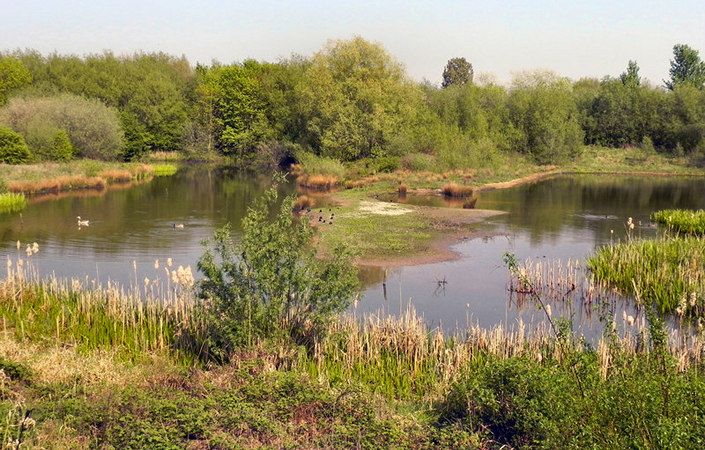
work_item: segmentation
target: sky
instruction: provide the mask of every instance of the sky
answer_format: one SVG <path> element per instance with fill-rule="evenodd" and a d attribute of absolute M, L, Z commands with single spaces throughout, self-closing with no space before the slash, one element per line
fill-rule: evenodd
<path fill-rule="evenodd" d="M 320 49 L 329 39 L 345 39 L 358 35 L 381 44 L 404 65 L 412 78 L 439 83 L 444 65 L 452 57 L 463 56 L 473 64 L 475 72 L 492 74 L 500 82 L 507 82 L 516 71 L 548 68 L 570 78 L 616 76 L 624 70 L 629 59 L 637 60 L 642 75 L 658 85 L 667 76 L 674 43 L 687 43 L 705 55 L 705 0 L 661 1 L 644 0 L 500 1 L 349 1 L 318 0 L 289 2 L 266 0 L 238 1 L 126 0 L 116 1 L 94 0 L 0 0 L 0 50 L 33 48 L 43 53 L 55 52 L 77 54 L 97 53 L 107 50 L 122 54 L 138 51 L 162 51 L 185 56 L 192 62 L 210 63 L 214 59 L 226 64 L 249 58 L 272 61 L 295 54 L 309 55 Z"/>

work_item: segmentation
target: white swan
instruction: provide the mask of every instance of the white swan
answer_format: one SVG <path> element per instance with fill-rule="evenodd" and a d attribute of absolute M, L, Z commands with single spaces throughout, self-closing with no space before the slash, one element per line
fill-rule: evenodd
<path fill-rule="evenodd" d="M 77 216 L 78 224 L 79 227 L 83 226 L 87 227 L 90 225 L 90 221 L 88 220 L 81 220 L 81 216 Z"/>
<path fill-rule="evenodd" d="M 175 223 L 171 225 L 173 226 L 171 227 L 178 229 L 182 229 L 186 226 L 182 223 Z"/>

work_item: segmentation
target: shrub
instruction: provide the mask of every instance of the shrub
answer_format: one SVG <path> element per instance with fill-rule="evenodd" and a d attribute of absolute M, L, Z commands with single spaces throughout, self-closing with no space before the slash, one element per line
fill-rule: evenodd
<path fill-rule="evenodd" d="M 216 232 L 212 244 L 199 261 L 198 267 L 205 277 L 199 286 L 199 296 L 203 301 L 203 311 L 210 325 L 203 344 L 208 356 L 217 360 L 226 360 L 237 347 L 253 345 L 266 339 L 293 338 L 298 342 L 311 345 L 332 316 L 348 307 L 357 291 L 357 274 L 347 250 L 343 248 L 334 249 L 329 260 L 319 260 L 310 242 L 313 232 L 307 220 L 296 221 L 291 213 L 295 198 L 289 197 L 281 204 L 277 215 L 272 220 L 270 213 L 278 200 L 277 182 L 249 210 L 244 220 L 242 241 L 236 245 L 232 242 L 229 225 Z"/>
<path fill-rule="evenodd" d="M 20 164 L 29 162 L 31 158 L 31 155 L 24 139 L 21 135 L 6 127 L 0 127 L 0 163 L 15 164 Z"/>
<path fill-rule="evenodd" d="M 303 169 L 307 174 L 326 175 L 330 175 L 340 179 L 344 178 L 346 173 L 345 166 L 339 161 L 335 159 L 326 157 L 320 157 L 308 152 L 298 152 L 295 157 L 303 167 Z"/>
<path fill-rule="evenodd" d="M 401 165 L 406 169 L 417 171 L 434 171 L 437 167 L 435 158 L 431 155 L 426 154 L 422 153 L 410 153 L 402 158 Z"/>
<path fill-rule="evenodd" d="M 34 119 L 29 125 L 26 132 L 26 140 L 29 147 L 33 154 L 41 160 L 54 161 L 70 161 L 73 157 L 74 149 L 65 130 L 60 129 L 53 126 L 49 123 Z"/>
<path fill-rule="evenodd" d="M 64 130 L 76 150 L 77 156 L 86 158 L 110 160 L 118 158 L 121 154 L 124 136 L 116 109 L 108 107 L 98 100 L 84 98 L 66 93 L 52 97 L 41 97 L 13 98 L 4 109 L 0 111 L 0 121 L 8 124 L 15 130 L 26 137 L 39 132 L 31 130 L 40 123 L 48 130 Z M 45 137 L 42 139 L 52 141 L 56 137 L 55 133 L 51 139 Z M 47 135 L 47 131 L 40 130 L 40 134 Z"/>

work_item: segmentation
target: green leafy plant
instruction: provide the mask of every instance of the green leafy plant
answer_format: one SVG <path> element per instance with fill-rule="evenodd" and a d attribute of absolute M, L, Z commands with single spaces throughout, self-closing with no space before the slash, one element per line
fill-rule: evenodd
<path fill-rule="evenodd" d="M 6 127 L 0 127 L 0 163 L 13 164 L 21 164 L 29 162 L 31 159 L 31 155 L 24 139 L 21 135 Z"/>
<path fill-rule="evenodd" d="M 336 248 L 327 260 L 318 259 L 310 242 L 314 233 L 307 220 L 296 220 L 291 213 L 295 197 L 287 197 L 281 204 L 274 218 L 269 213 L 279 201 L 276 182 L 250 209 L 243 222 L 243 237 L 239 244 L 233 244 L 229 225 L 216 232 L 211 244 L 197 265 L 206 278 L 200 284 L 200 295 L 209 326 L 205 344 L 208 354 L 218 360 L 226 360 L 236 347 L 252 345 L 269 338 L 292 338 L 299 342 L 311 345 L 325 329 L 324 325 L 337 313 L 345 309 L 352 301 L 357 291 L 358 282 L 355 268 L 352 264 L 350 252 L 344 248 Z"/>

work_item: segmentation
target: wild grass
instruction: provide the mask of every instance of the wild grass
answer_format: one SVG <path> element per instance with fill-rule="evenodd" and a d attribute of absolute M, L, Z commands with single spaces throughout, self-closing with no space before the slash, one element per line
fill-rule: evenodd
<path fill-rule="evenodd" d="M 655 212 L 651 214 L 651 220 L 655 222 L 663 225 L 670 231 L 681 234 L 701 235 L 705 234 L 705 210 L 692 211 L 688 210 L 669 209 Z"/>
<path fill-rule="evenodd" d="M 299 176 L 296 180 L 298 185 L 305 188 L 317 191 L 328 191 L 334 188 L 339 183 L 339 179 L 332 175 L 321 175 L 317 174 L 313 175 L 308 175 L 304 174 Z"/>
<path fill-rule="evenodd" d="M 311 175 L 326 175 L 341 180 L 345 178 L 346 174 L 346 169 L 343 163 L 335 159 L 317 156 L 308 152 L 300 152 L 295 156 L 299 164 L 292 169 Z"/>
<path fill-rule="evenodd" d="M 174 175 L 178 171 L 178 167 L 173 164 L 156 164 L 152 166 L 152 174 L 155 176 L 170 176 Z"/>
<path fill-rule="evenodd" d="M 460 198 L 471 197 L 473 193 L 472 187 L 468 186 L 459 185 L 455 183 L 449 183 L 440 188 L 444 196 L 451 197 Z"/>
<path fill-rule="evenodd" d="M 24 194 L 18 193 L 0 193 L 0 214 L 5 213 L 10 213 L 17 212 L 22 210 L 26 207 L 27 203 L 26 199 Z"/>
<path fill-rule="evenodd" d="M 663 313 L 676 313 L 683 315 L 702 316 L 705 311 L 705 239 L 698 237 L 672 238 L 665 237 L 657 240 L 631 240 L 599 248 L 587 261 L 588 266 L 598 281 L 607 283 L 624 293 L 653 299 Z"/>
<path fill-rule="evenodd" d="M 28 165 L 0 165 L 1 170 L 9 191 L 27 193 L 31 194 L 52 193 L 81 189 L 103 189 L 112 181 L 126 181 L 128 172 L 131 180 L 140 180 L 151 176 L 153 171 L 152 166 L 140 163 L 119 163 L 89 160 L 76 160 L 64 163 L 47 163 Z"/>
<path fill-rule="evenodd" d="M 183 153 L 176 151 L 153 151 L 148 154 L 147 159 L 150 161 L 180 161 L 184 159 Z"/>
<path fill-rule="evenodd" d="M 24 259 L 19 258 L 15 261 L 7 259 L 7 277 L 0 282 L 0 312 L 4 332 L 11 332 L 18 340 L 49 341 L 74 345 L 85 351 L 100 350 L 116 350 L 130 357 L 152 352 L 178 353 L 175 348 L 177 333 L 188 329 L 193 330 L 197 320 L 193 313 L 194 300 L 190 287 L 193 282 L 189 270 L 181 267 L 172 271 L 165 282 L 146 279 L 143 288 L 134 287 L 128 290 L 110 282 L 105 286 L 86 280 L 61 280 L 54 277 L 41 281 Z M 32 255 L 28 248 L 28 259 Z"/>

